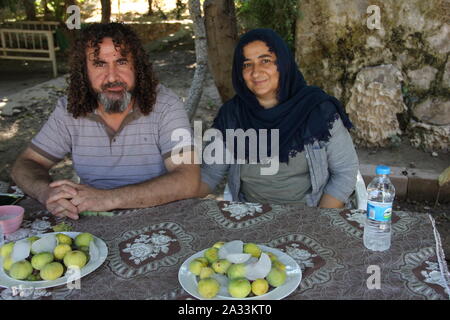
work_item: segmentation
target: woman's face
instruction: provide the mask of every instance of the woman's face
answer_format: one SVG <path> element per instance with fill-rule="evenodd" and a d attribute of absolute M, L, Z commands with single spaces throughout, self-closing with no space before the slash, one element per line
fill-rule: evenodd
<path fill-rule="evenodd" d="M 243 48 L 244 60 L 242 68 L 243 77 L 248 88 L 252 92 L 253 92 L 261 105 L 266 108 L 270 108 L 274 106 L 278 103 L 277 97 L 277 93 L 279 82 L 279 74 L 276 63 L 276 55 L 272 52 L 270 52 L 268 47 L 265 42 L 257 40 L 248 44 Z"/>

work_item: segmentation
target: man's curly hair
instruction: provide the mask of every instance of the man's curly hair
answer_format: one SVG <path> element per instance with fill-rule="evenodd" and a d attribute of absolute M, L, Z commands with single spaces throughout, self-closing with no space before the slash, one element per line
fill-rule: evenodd
<path fill-rule="evenodd" d="M 78 37 L 74 42 L 71 52 L 70 65 L 70 75 L 68 89 L 68 111 L 76 118 L 80 116 L 84 116 L 92 112 L 98 107 L 97 96 L 92 87 L 87 74 L 87 61 L 86 52 L 88 48 L 94 48 L 94 55 L 97 59 L 100 51 L 100 44 L 105 37 L 111 38 L 117 49 L 121 52 L 122 56 L 126 56 L 131 53 L 135 76 L 135 87 L 133 91 L 133 96 L 136 100 L 136 104 L 144 115 L 148 115 L 152 110 L 156 100 L 156 87 L 158 82 L 152 70 L 152 65 L 136 33 L 129 27 L 121 23 L 95 23 L 81 30 Z"/>

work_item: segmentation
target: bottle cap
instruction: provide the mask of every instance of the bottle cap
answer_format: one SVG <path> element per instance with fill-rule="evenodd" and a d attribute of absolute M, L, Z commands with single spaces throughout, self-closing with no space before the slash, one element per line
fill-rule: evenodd
<path fill-rule="evenodd" d="M 378 165 L 376 168 L 376 174 L 379 175 L 389 175 L 391 171 L 390 172 L 390 167 L 382 165 Z"/>

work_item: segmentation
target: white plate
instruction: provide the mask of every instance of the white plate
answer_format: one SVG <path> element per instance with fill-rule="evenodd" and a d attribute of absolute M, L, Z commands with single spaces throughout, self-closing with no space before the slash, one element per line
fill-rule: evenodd
<path fill-rule="evenodd" d="M 286 271 L 287 275 L 286 282 L 282 285 L 274 289 L 263 295 L 250 297 L 242 299 L 234 298 L 229 295 L 217 295 L 213 298 L 216 300 L 278 300 L 287 296 L 295 290 L 301 282 L 302 274 L 301 269 L 294 259 L 288 255 L 277 249 L 276 249 L 262 245 L 258 245 L 263 251 L 275 254 L 280 262 L 286 266 Z M 198 283 L 197 278 L 194 274 L 189 271 L 189 263 L 196 258 L 203 257 L 204 252 L 208 249 L 204 249 L 188 258 L 181 266 L 178 275 L 179 281 L 185 291 L 196 298 L 202 300 L 206 299 L 198 293 L 197 286 Z"/>
<path fill-rule="evenodd" d="M 27 281 L 17 280 L 10 277 L 6 274 L 3 268 L 3 260 L 0 256 L 0 287 L 8 288 L 21 286 L 24 288 L 30 288 L 41 289 L 54 287 L 62 285 L 68 283 L 68 277 L 64 276 L 55 280 Z M 106 259 L 108 252 L 107 246 L 104 241 L 94 235 L 94 243 L 99 250 L 99 255 L 98 259 L 94 261 L 90 260 L 82 269 L 78 277 L 74 276 L 70 279 L 71 282 L 81 278 L 86 275 L 92 272 L 102 265 Z M 67 235 L 73 239 L 82 232 L 55 232 L 51 233 L 40 234 L 36 236 L 42 236 L 46 235 L 62 233 Z"/>

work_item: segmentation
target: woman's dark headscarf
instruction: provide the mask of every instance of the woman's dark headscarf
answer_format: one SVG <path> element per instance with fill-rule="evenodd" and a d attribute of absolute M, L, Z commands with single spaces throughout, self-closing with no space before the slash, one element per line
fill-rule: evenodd
<path fill-rule="evenodd" d="M 328 141 L 332 124 L 339 115 L 345 125 L 349 130 L 352 126 L 339 101 L 326 93 L 318 87 L 308 86 L 297 66 L 294 57 L 286 44 L 278 34 L 270 29 L 255 29 L 248 32 L 241 37 L 235 49 L 232 73 L 232 80 L 236 95 L 222 106 L 212 126 L 221 131 L 224 136 L 227 129 L 236 129 L 240 128 L 245 131 L 252 128 L 258 132 L 258 129 L 279 129 L 279 161 L 287 163 L 290 155 L 303 151 L 305 144 L 311 143 L 315 140 Z M 278 105 L 265 110 L 259 103 L 256 97 L 247 87 L 242 75 L 242 71 L 244 60 L 243 49 L 247 44 L 258 40 L 263 41 L 276 56 L 276 63 L 279 74 Z M 326 101 L 332 102 L 327 105 L 336 107 L 324 113 L 323 106 Z M 270 147 L 270 133 L 269 131 L 267 142 L 268 151 L 271 156 Z M 246 151 L 246 158 L 248 161 L 248 145 Z"/>

